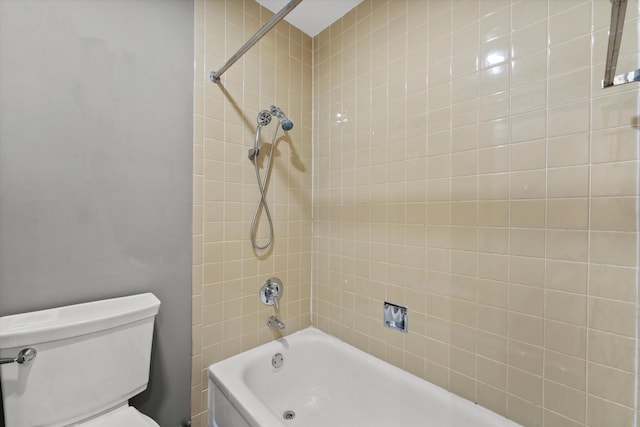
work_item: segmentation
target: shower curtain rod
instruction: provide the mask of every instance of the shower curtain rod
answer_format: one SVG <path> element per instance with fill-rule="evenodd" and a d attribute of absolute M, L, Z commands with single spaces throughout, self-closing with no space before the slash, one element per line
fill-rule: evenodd
<path fill-rule="evenodd" d="M 628 83 L 640 81 L 640 69 L 619 75 L 615 75 L 623 30 L 627 4 L 627 0 L 610 0 L 612 4 L 612 10 L 609 34 L 609 40 L 606 59 L 604 79 L 602 81 L 602 88 L 610 87 Z"/>
<path fill-rule="evenodd" d="M 217 71 L 211 71 L 209 77 L 215 83 L 219 83 L 221 75 L 239 59 L 270 30 L 277 24 L 303 0 L 292 0 L 285 6 L 259 29 L 221 68 Z"/>

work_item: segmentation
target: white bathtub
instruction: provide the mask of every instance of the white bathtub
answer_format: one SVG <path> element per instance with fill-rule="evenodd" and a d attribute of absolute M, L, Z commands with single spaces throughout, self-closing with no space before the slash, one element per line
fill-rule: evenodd
<path fill-rule="evenodd" d="M 218 427 L 413 427 L 513 427 L 519 425 L 376 358 L 314 328 L 309 328 L 209 366 L 209 427 Z M 280 368 L 272 367 L 272 357 L 279 352 L 284 357 Z M 295 418 L 288 420 L 283 418 L 284 411 L 295 411 Z"/>

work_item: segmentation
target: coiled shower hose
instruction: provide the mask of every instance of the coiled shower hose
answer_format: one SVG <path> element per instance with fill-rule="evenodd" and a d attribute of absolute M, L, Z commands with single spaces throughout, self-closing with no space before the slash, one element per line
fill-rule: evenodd
<path fill-rule="evenodd" d="M 265 195 L 270 175 L 273 150 L 275 145 L 278 132 L 280 126 L 277 126 L 273 136 L 268 158 L 266 169 L 266 173 L 263 181 L 261 177 L 257 161 L 258 155 L 256 155 L 251 159 L 254 165 L 259 191 L 259 197 L 253 217 L 250 229 L 250 238 L 253 248 L 259 250 L 264 250 L 270 247 L 273 240 L 274 232 L 273 220 L 267 203 Z M 263 206 L 268 221 L 269 229 L 268 239 L 264 245 L 259 245 L 256 240 L 256 234 L 258 223 L 258 217 L 261 206 Z M 259 126 L 256 132 L 257 134 L 259 131 Z M 260 135 L 255 135 L 257 139 Z"/>

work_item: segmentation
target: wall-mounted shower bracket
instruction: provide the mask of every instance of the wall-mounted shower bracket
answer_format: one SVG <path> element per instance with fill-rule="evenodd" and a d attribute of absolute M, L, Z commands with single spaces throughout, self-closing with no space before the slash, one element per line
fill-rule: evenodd
<path fill-rule="evenodd" d="M 640 68 L 620 75 L 615 75 L 624 25 L 627 4 L 627 0 L 610 0 L 612 5 L 612 10 L 609 33 L 609 38 L 605 68 L 605 73 L 604 78 L 601 83 L 602 88 L 621 85 L 623 84 L 640 81 Z"/>
<path fill-rule="evenodd" d="M 275 312 L 279 312 L 279 299 L 282 294 L 283 285 L 280 279 L 276 277 L 271 277 L 265 281 L 261 288 L 260 293 L 260 297 L 262 301 L 265 305 L 274 305 Z"/>

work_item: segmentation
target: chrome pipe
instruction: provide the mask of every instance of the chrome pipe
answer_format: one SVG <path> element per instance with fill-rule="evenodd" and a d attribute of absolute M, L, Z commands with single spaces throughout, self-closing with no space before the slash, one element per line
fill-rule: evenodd
<path fill-rule="evenodd" d="M 221 68 L 217 71 L 212 71 L 209 76 L 214 83 L 219 83 L 221 75 L 239 59 L 270 30 L 277 24 L 300 3 L 303 1 L 301 0 L 292 0 L 285 6 L 259 29 Z"/>
<path fill-rule="evenodd" d="M 21 365 L 29 362 L 33 360 L 37 355 L 37 351 L 33 348 L 25 348 L 21 350 L 15 358 L 0 358 L 0 365 L 5 364 L 16 363 Z"/>
<path fill-rule="evenodd" d="M 282 331 L 286 328 L 285 324 L 281 321 L 275 316 L 270 316 L 267 320 L 267 326 L 270 328 L 280 330 Z"/>

